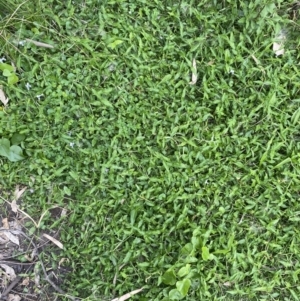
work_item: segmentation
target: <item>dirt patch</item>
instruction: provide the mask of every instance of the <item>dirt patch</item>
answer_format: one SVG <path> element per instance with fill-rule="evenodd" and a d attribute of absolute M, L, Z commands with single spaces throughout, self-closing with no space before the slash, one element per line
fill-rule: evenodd
<path fill-rule="evenodd" d="M 59 231 L 54 231 L 50 230 L 44 231 L 35 230 L 33 235 L 24 225 L 33 220 L 23 211 L 18 209 L 20 202 L 20 197 L 24 191 L 18 194 L 22 190 L 17 187 L 11 202 L 8 201 L 1 197 L 0 216 L 0 301 L 14 301 L 61 300 L 60 296 L 64 296 L 73 301 L 78 300 L 74 297 L 66 294 L 61 288 L 63 282 L 70 270 L 62 266 L 64 261 L 56 262 L 52 259 L 51 254 L 59 255 L 63 246 L 59 241 Z M 54 208 L 49 211 L 54 220 L 62 215 L 62 208 Z M 3 195 L 0 190 L 0 196 Z"/>

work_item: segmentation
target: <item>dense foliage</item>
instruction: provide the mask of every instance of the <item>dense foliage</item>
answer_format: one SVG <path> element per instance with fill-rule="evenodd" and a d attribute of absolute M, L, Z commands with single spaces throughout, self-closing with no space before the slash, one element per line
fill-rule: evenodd
<path fill-rule="evenodd" d="M 34 216 L 55 205 L 66 208 L 69 213 L 63 221 L 54 221 L 47 214 L 41 227 L 56 227 L 63 222 L 60 239 L 65 247 L 64 253 L 52 258 L 54 262 L 66 257 L 74 271 L 65 286 L 72 294 L 99 300 L 109 300 L 139 288 L 145 289 L 131 300 L 176 300 L 187 294 L 184 300 L 299 300 L 300 292 L 298 276 L 300 270 L 299 235 L 300 205 L 298 201 L 300 180 L 299 133 L 299 62 L 297 18 L 292 20 L 289 1 L 238 1 L 120 0 L 60 1 L 39 1 L 43 19 L 33 22 L 21 22 L 11 39 L 25 40 L 8 54 L 2 52 L 7 64 L 13 63 L 17 66 L 18 83 L 7 86 L 7 77 L 0 75 L 1 83 L 10 101 L 0 114 L 0 136 L 10 141 L 18 135 L 17 145 L 22 148 L 25 159 L 15 163 L 1 156 L 0 189 L 9 189 L 20 183 L 31 187 L 24 200 L 27 212 Z M 290 33 L 284 56 L 276 56 L 272 49 L 274 37 L 284 26 Z M 53 50 L 29 43 L 26 38 L 54 45 Z M 197 66 L 197 84 L 190 84 L 195 58 Z"/>

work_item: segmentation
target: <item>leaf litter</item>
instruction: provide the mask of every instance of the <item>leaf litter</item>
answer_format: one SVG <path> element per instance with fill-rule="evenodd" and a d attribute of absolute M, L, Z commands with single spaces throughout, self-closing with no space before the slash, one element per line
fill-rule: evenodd
<path fill-rule="evenodd" d="M 5 271 L 5 275 L 9 278 L 10 281 L 12 281 L 17 277 L 15 273 L 14 269 L 9 266 L 5 264 L 0 264 L 0 268 Z"/>
<path fill-rule="evenodd" d="M 50 243 L 40 238 L 43 236 L 60 248 L 64 247 L 58 240 L 42 231 L 41 235 L 33 237 L 31 234 L 24 234 L 28 231 L 24 226 L 25 221 L 28 222 L 29 218 L 38 229 L 43 218 L 49 209 L 44 212 L 37 223 L 18 207 L 20 199 L 26 190 L 26 187 L 22 187 L 17 185 L 10 202 L 5 199 L 0 195 L 0 198 L 7 204 L 0 208 L 1 223 L 0 232 L 0 273 L 2 280 L 0 284 L 0 298 L 13 301 L 20 300 L 25 286 L 28 293 L 32 295 L 31 300 L 42 300 L 41 296 L 47 291 L 47 294 L 57 292 L 65 294 L 54 282 L 49 280 L 45 267 L 39 256 L 44 249 Z M 59 266 L 56 275 L 59 275 L 64 270 L 64 266 Z M 54 218 L 65 214 L 67 211 L 66 208 L 62 215 L 60 209 L 59 212 Z M 33 277 L 28 277 L 29 273 L 33 269 Z M 65 295 L 72 300 L 75 300 L 71 295 Z M 51 286 L 44 285 L 46 280 Z M 61 281 L 57 277 L 55 281 Z M 14 294 L 11 294 L 13 288 Z M 60 262 L 61 265 L 64 263 Z"/>
<path fill-rule="evenodd" d="M 7 301 L 21 301 L 21 297 L 19 295 L 13 294 L 9 294 L 8 297 Z"/>
<path fill-rule="evenodd" d="M 5 107 L 8 103 L 9 100 L 10 99 L 6 98 L 4 91 L 3 92 L 2 87 L 0 87 L 0 100 L 4 105 Z"/>

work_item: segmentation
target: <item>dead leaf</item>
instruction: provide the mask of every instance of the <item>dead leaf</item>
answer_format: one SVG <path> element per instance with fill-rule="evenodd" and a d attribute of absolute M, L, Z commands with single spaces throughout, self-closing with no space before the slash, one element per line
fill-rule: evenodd
<path fill-rule="evenodd" d="M 15 273 L 14 269 L 12 269 L 12 268 L 5 264 L 0 264 L 0 266 L 4 271 L 5 269 L 5 273 L 10 280 L 12 281 L 17 277 Z"/>
<path fill-rule="evenodd" d="M 58 266 L 60 269 L 60 267 L 65 261 L 68 262 L 69 262 L 69 259 L 65 258 L 62 258 L 59 262 Z"/>
<path fill-rule="evenodd" d="M 43 218 L 48 211 L 48 209 L 43 213 L 38 222 L 37 224 L 34 219 L 28 214 L 20 209 L 18 209 L 20 213 L 21 213 L 31 220 L 38 229 Z M 51 208 L 55 208 L 58 206 L 55 206 Z"/>
<path fill-rule="evenodd" d="M 2 224 L 4 229 L 9 229 L 9 225 L 8 220 L 9 219 L 6 218 L 2 219 Z"/>
<path fill-rule="evenodd" d="M 40 42 L 34 40 L 28 39 L 26 39 L 26 41 L 31 43 L 39 47 L 50 48 L 54 48 L 54 46 L 46 43 Z"/>
<path fill-rule="evenodd" d="M 15 220 L 10 222 L 9 223 L 9 228 L 12 230 L 21 231 L 22 229 L 22 227 L 19 221 Z"/>
<path fill-rule="evenodd" d="M 19 208 L 19 207 L 16 202 L 16 200 L 13 200 L 11 203 L 11 208 L 14 213 L 17 213 Z"/>
<path fill-rule="evenodd" d="M 278 31 L 280 32 L 275 36 L 275 42 L 273 44 L 273 50 L 277 56 L 283 55 L 285 52 L 284 47 L 284 43 L 286 39 L 286 34 L 285 30 L 281 29 L 283 30 Z"/>
<path fill-rule="evenodd" d="M 230 287 L 232 285 L 231 282 L 227 281 L 228 282 L 224 282 L 223 285 L 227 287 Z"/>
<path fill-rule="evenodd" d="M 0 233 L 0 244 L 5 244 L 9 242 L 9 239 L 2 233 Z"/>
<path fill-rule="evenodd" d="M 197 80 L 197 71 L 196 60 L 194 57 L 192 64 L 193 69 L 192 72 L 192 81 L 189 83 L 192 85 L 196 84 Z"/>
<path fill-rule="evenodd" d="M 8 97 L 7 99 L 2 89 L 1 87 L 0 90 L 0 100 L 4 105 L 5 106 L 6 106 L 9 100 Z"/>
<path fill-rule="evenodd" d="M 251 56 L 257 65 L 261 65 L 260 61 L 252 54 Z"/>
<path fill-rule="evenodd" d="M 6 231 L 4 232 L 3 232 L 8 239 L 12 242 L 17 245 L 19 245 L 19 238 L 11 233 L 10 231 Z"/>
<path fill-rule="evenodd" d="M 284 49 L 282 44 L 280 42 L 280 44 L 276 42 L 274 42 L 273 45 L 273 51 L 275 52 L 276 56 L 279 56 L 284 54 Z"/>
<path fill-rule="evenodd" d="M 7 301 L 20 301 L 21 299 L 22 298 L 18 295 L 9 294 L 8 297 Z"/>
<path fill-rule="evenodd" d="M 15 199 L 13 200 L 18 200 L 25 191 L 27 188 L 28 187 L 25 187 L 21 189 L 19 189 L 19 185 L 17 185 L 15 190 L 14 195 Z"/>
<path fill-rule="evenodd" d="M 61 217 L 66 216 L 67 212 L 67 211 L 64 207 L 61 212 Z"/>
<path fill-rule="evenodd" d="M 30 278 L 29 277 L 25 277 L 27 278 L 24 278 L 21 284 L 21 285 L 26 286 L 28 286 L 30 282 Z"/>
<path fill-rule="evenodd" d="M 24 254 L 24 258 L 28 261 L 32 262 L 33 260 L 33 259 L 32 255 Z"/>
<path fill-rule="evenodd" d="M 63 249 L 63 244 L 54 238 L 46 234 L 44 234 L 42 235 L 51 241 L 60 248 Z"/>
<path fill-rule="evenodd" d="M 116 298 L 110 301 L 124 301 L 130 298 L 134 295 L 138 293 L 144 289 L 142 288 L 140 289 L 138 289 L 124 295 L 118 298 Z"/>

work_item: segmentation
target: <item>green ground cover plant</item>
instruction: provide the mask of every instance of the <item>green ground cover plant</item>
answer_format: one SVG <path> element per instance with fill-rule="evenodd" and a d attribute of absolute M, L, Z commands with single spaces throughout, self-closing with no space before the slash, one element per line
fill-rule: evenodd
<path fill-rule="evenodd" d="M 13 63 L 18 81 L 10 85 L 4 73 L 0 75 L 1 84 L 10 102 L 0 111 L 0 189 L 13 189 L 18 183 L 29 187 L 23 205 L 29 215 L 36 217 L 55 205 L 67 209 L 67 216 L 54 220 L 46 213 L 39 229 L 60 228 L 60 240 L 65 247 L 62 253 L 51 252 L 47 260 L 57 266 L 63 257 L 73 271 L 64 284 L 65 291 L 86 300 L 109 300 L 143 287 L 131 300 L 299 300 L 300 247 L 299 234 L 300 207 L 299 198 L 300 171 L 299 80 L 299 26 L 294 1 L 252 0 L 248 1 L 110 0 L 69 1 L 41 0 L 38 5 L 43 18 L 30 22 L 21 22 L 13 33 L 22 43 L 10 48 L 3 47 L 0 56 L 6 58 L 5 65 Z M 284 55 L 276 56 L 272 48 L 274 37 L 283 27 L 289 31 Z M 23 138 L 15 141 L 22 158 L 15 163 L 2 153 L 1 144 L 5 145 L 7 153 L 16 137 Z M 53 46 L 42 47 L 31 40 Z"/>

